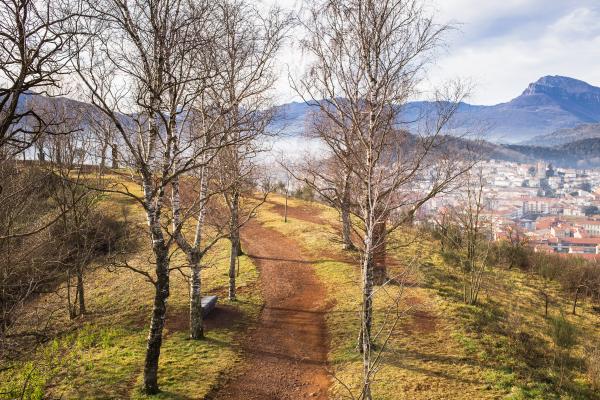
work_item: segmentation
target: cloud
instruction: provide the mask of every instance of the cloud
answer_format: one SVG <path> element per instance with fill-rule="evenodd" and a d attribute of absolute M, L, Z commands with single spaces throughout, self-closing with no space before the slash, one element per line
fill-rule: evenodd
<path fill-rule="evenodd" d="M 557 21 L 548 27 L 548 33 L 565 40 L 574 40 L 578 41 L 594 39 L 600 35 L 600 10 L 583 7 L 574 10 L 558 19 Z"/>
<path fill-rule="evenodd" d="M 518 95 L 530 83 L 545 75 L 564 75 L 588 81 L 592 84 L 600 85 L 600 54 L 597 50 L 600 43 L 600 10 L 596 2 L 568 0 L 560 1 L 517 0 L 491 1 L 479 8 L 474 0 L 445 0 L 444 8 L 440 9 L 440 17 L 451 19 L 462 15 L 465 19 L 460 33 L 454 39 L 447 52 L 439 58 L 435 67 L 431 71 L 433 84 L 456 77 L 470 78 L 476 85 L 471 101 L 480 104 L 493 104 L 510 100 Z"/>
<path fill-rule="evenodd" d="M 427 91 L 445 81 L 457 78 L 465 78 L 474 83 L 475 87 L 470 102 L 478 104 L 494 104 L 507 101 L 517 96 L 532 82 L 545 75 L 564 75 L 583 80 L 600 87 L 600 3 L 595 0 L 430 0 L 428 6 L 440 23 L 454 23 L 458 29 L 447 38 L 448 48 L 439 55 L 436 63 L 430 70 L 430 79 L 423 89 Z M 291 65 L 291 72 L 297 74 L 306 64 L 305 57 L 297 50 L 289 45 L 280 58 L 283 65 Z M 276 90 L 279 102 L 297 100 L 287 81 L 287 67 L 282 67 L 282 77 L 278 82 Z M 301 3 L 297 0 L 259 0 L 265 4 L 274 4 L 297 9 Z"/>

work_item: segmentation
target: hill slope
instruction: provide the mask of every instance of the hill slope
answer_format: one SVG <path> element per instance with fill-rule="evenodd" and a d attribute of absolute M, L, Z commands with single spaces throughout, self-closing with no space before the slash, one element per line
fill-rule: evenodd
<path fill-rule="evenodd" d="M 337 213 L 327 206 L 289 198 L 288 223 L 283 220 L 285 197 L 274 196 L 259 211 L 245 241 L 249 255 L 242 257 L 238 281 L 242 286 L 237 303 L 221 302 L 215 316 L 208 321 L 208 339 L 200 342 L 187 340 L 188 297 L 186 280 L 174 273 L 160 371 L 161 399 L 287 398 L 341 399 L 360 390 L 361 356 L 356 350 L 360 303 L 360 272 L 357 254 L 342 251 L 337 240 L 339 227 Z M 389 247 L 387 258 L 388 273 L 396 282 L 376 289 L 374 331 L 382 330 L 377 343 L 390 339 L 382 349 L 380 369 L 373 385 L 373 397 L 379 400 L 566 399 L 600 399 L 600 394 L 591 387 L 584 356 L 587 347 L 600 342 L 600 317 L 588 300 L 580 302 L 577 315 L 570 315 L 572 300 L 553 282 L 542 282 L 536 275 L 495 265 L 486 272 L 480 303 L 472 307 L 462 302 L 462 284 L 460 272 L 445 261 L 438 242 L 427 234 L 407 228 L 393 238 L 398 246 Z M 25 378 L 32 384 L 24 398 L 141 398 L 139 387 L 147 320 L 152 299 L 150 285 L 130 270 L 106 270 L 101 263 L 87 278 L 90 312 L 81 321 L 64 320 L 53 338 L 41 344 L 26 358 L 0 365 L 0 393 L 17 396 Z M 552 300 L 549 311 L 552 317 L 562 314 L 576 329 L 576 340 L 564 364 L 559 363 L 552 339 L 551 319 L 544 318 L 544 301 L 539 291 L 542 284 Z M 227 249 L 220 247 L 212 255 L 213 265 L 203 271 L 206 292 L 224 294 L 228 277 L 223 264 Z M 36 317 L 60 314 L 61 296 L 47 295 L 26 306 L 27 320 L 33 324 Z M 106 200 L 109 207 L 126 207 L 142 230 L 143 218 L 128 200 L 113 197 Z M 140 267 L 146 267 L 147 244 L 133 251 L 129 261 Z M 264 294 L 268 304 L 262 311 L 260 293 Z M 271 270 L 257 282 L 256 262 L 262 275 Z M 24 323 L 21 333 L 35 328 Z"/>
<path fill-rule="evenodd" d="M 561 145 L 585 139 L 591 139 L 600 138 L 600 124 L 592 123 L 588 124 L 582 124 L 572 128 L 566 128 L 547 134 L 536 136 L 531 139 L 527 140 L 519 144 L 527 145 L 549 147 Z"/>
<path fill-rule="evenodd" d="M 556 166 L 563 167 L 588 168 L 597 168 L 600 164 L 600 138 L 588 138 L 548 147 L 521 145 L 505 145 L 506 148 L 523 155 L 531 160 L 544 160 Z"/>
<path fill-rule="evenodd" d="M 552 343 L 550 321 L 544 318 L 544 304 L 538 290 L 540 283 L 536 277 L 518 270 L 497 267 L 487 271 L 481 304 L 474 306 L 465 305 L 462 300 L 462 281 L 457 271 L 445 263 L 437 241 L 423 234 L 407 230 L 397 238 L 402 245 L 388 253 L 388 273 L 402 283 L 379 288 L 375 296 L 375 332 L 383 328 L 379 341 L 384 339 L 395 316 L 400 315 L 399 325 L 394 329 L 382 354 L 381 366 L 373 387 L 373 397 L 379 400 L 506 399 L 599 399 L 600 395 L 593 390 L 585 373 L 584 348 L 600 339 L 600 318 L 590 304 L 583 304 L 576 316 L 570 315 L 571 300 L 563 295 L 557 285 L 549 283 L 548 292 L 553 300 L 550 310 L 552 316 L 563 314 L 577 329 L 577 344 L 571 352 L 571 360 L 565 376 L 559 377 L 560 365 L 552 361 L 555 353 Z M 260 212 L 259 219 L 265 226 L 296 239 L 312 257 L 316 272 L 328 289 L 328 301 L 334 306 L 327 316 L 330 341 L 329 363 L 334 378 L 329 399 L 349 398 L 349 391 L 356 395 L 360 391 L 361 357 L 356 350 L 357 333 L 360 325 L 357 315 L 360 305 L 360 273 L 355 255 L 344 253 L 337 242 L 338 233 L 337 214 L 327 207 L 294 199 L 289 201 L 287 224 L 282 219 L 284 197 L 274 197 L 270 206 Z M 399 306 L 394 305 L 397 298 L 401 298 Z"/>
<path fill-rule="evenodd" d="M 98 259 L 85 276 L 85 289 L 88 314 L 73 320 L 69 319 L 65 308 L 66 289 L 64 284 L 24 305 L 23 316 L 7 334 L 13 338 L 11 351 L 14 355 L 21 354 L 17 359 L 0 359 L 0 399 L 20 398 L 33 400 L 66 398 L 105 399 L 138 399 L 147 398 L 139 391 L 143 377 L 143 368 L 146 340 L 151 313 L 154 287 L 142 275 L 125 268 L 116 268 L 109 259 Z M 163 399 L 200 399 L 222 384 L 225 378 L 241 361 L 241 350 L 237 344 L 249 326 L 258 316 L 262 303 L 260 291 L 255 288 L 258 276 L 256 266 L 248 256 L 240 257 L 238 280 L 238 302 L 233 303 L 221 300 L 226 298 L 228 255 L 227 242 L 222 242 L 206 256 L 203 272 L 203 293 L 218 295 L 221 299 L 216 310 L 206 321 L 206 341 L 189 341 L 189 286 L 186 277 L 176 271 L 171 272 L 169 301 L 159 371 L 159 380 Z M 131 198 L 114 194 L 106 197 L 102 206 L 120 218 L 126 218 L 134 235 L 141 239 L 127 251 L 126 261 L 132 266 L 151 273 L 153 265 L 147 260 L 151 250 L 145 236 L 146 222 L 139 206 Z M 135 194 L 140 190 L 138 185 L 123 181 L 116 175 L 106 175 L 111 179 L 122 183 Z M 181 254 L 174 253 L 171 260 L 174 266 L 186 265 L 186 261 Z"/>

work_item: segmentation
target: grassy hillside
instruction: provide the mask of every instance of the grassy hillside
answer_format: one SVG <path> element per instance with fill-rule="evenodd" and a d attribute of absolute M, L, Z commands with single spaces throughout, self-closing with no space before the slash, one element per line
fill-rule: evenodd
<path fill-rule="evenodd" d="M 138 390 L 141 385 L 147 332 L 150 319 L 154 288 L 142 275 L 123 268 L 108 268 L 108 260 L 97 260 L 92 271 L 85 276 L 88 313 L 82 318 L 69 321 L 66 309 L 64 288 L 38 298 L 26 307 L 28 313 L 14 330 L 13 334 L 36 332 L 43 330 L 38 321 L 51 320 L 52 339 L 30 350 L 25 358 L 15 362 L 0 362 L 0 398 L 20 398 L 26 381 L 25 399 L 55 398 L 144 398 Z M 163 391 L 158 398 L 171 399 L 200 399 L 223 381 L 223 377 L 240 361 L 240 350 L 236 345 L 238 336 L 258 314 L 261 306 L 260 292 L 254 287 L 257 277 L 256 268 L 248 257 L 240 257 L 240 267 L 238 301 L 232 304 L 226 300 L 228 253 L 227 241 L 223 241 L 205 259 L 207 266 L 203 271 L 203 292 L 220 296 L 220 307 L 207 321 L 207 339 L 203 341 L 188 341 L 188 314 L 189 306 L 188 285 L 182 274 L 175 271 L 171 274 L 171 284 L 164 341 L 160 361 L 159 382 Z M 134 234 L 139 238 L 126 261 L 139 269 L 152 270 L 147 256 L 151 251 L 144 232 L 146 228 L 143 213 L 131 199 L 117 195 L 111 195 L 104 200 L 102 206 L 118 218 L 126 218 L 135 225 Z M 185 264 L 180 254 L 174 254 L 172 266 Z M 131 184 L 130 190 L 140 190 Z"/>
<path fill-rule="evenodd" d="M 378 289 L 375 298 L 375 333 L 381 329 L 377 342 L 381 344 L 387 338 L 373 390 L 375 399 L 599 399 L 600 395 L 593 390 L 585 356 L 588 348 L 600 342 L 600 318 L 589 303 L 580 304 L 577 316 L 570 313 L 571 301 L 558 286 L 550 285 L 551 298 L 550 318 L 544 318 L 543 299 L 539 294 L 537 277 L 519 270 L 495 267 L 486 276 L 480 304 L 469 307 L 462 302 L 461 283 L 456 270 L 445 264 L 436 241 L 426 234 L 407 228 L 392 241 L 397 245 L 388 249 L 389 273 L 397 282 Z M 44 331 L 51 339 L 33 348 L 17 361 L 3 361 L 0 370 L 0 398 L 20 397 L 27 382 L 24 398 L 145 398 L 139 391 L 153 289 L 142 276 L 126 269 L 107 268 L 108 260 L 98 259 L 85 279 L 89 314 L 69 321 L 65 307 L 64 289 L 40 297 L 26 307 L 27 313 L 12 333 L 16 335 Z M 207 257 L 208 264 L 203 273 L 204 292 L 221 296 L 220 308 L 208 321 L 207 341 L 188 341 L 188 291 L 186 279 L 175 270 L 171 276 L 171 291 L 159 376 L 162 392 L 156 399 L 201 399 L 239 371 L 244 359 L 239 345 L 246 329 L 259 315 L 262 303 L 255 265 L 249 257 L 241 257 L 239 301 L 231 304 L 225 300 L 227 280 L 227 244 L 226 240 Z M 284 198 L 275 195 L 258 211 L 257 220 L 266 227 L 281 233 L 301 245 L 321 282 L 327 287 L 329 310 L 326 315 L 329 338 L 330 399 L 341 399 L 358 390 L 361 376 L 361 358 L 356 349 L 359 320 L 360 281 L 358 254 L 341 251 L 336 212 L 322 205 L 291 199 L 288 223 L 282 220 Z M 147 257 L 149 249 L 142 231 L 146 228 L 143 215 L 129 199 L 111 194 L 102 204 L 117 218 L 126 218 L 134 224 L 140 238 L 133 247 L 127 261 L 138 268 L 152 269 Z M 556 326 L 575 326 L 575 342 L 568 352 L 555 346 Z M 184 264 L 180 254 L 174 254 L 173 265 Z M 52 319 L 49 331 L 39 322 Z M 562 314 L 568 323 L 556 324 Z"/>
<path fill-rule="evenodd" d="M 561 363 L 556 355 L 558 351 L 552 339 L 552 319 L 544 319 L 542 297 L 537 293 L 536 277 L 517 270 L 494 268 L 486 277 L 481 304 L 467 307 L 462 301 L 462 287 L 456 271 L 445 265 L 439 251 L 438 243 L 422 233 L 405 232 L 394 239 L 400 247 L 390 250 L 390 275 L 398 278 L 404 285 L 392 285 L 378 290 L 375 300 L 375 332 L 381 327 L 394 299 L 401 294 L 401 319 L 382 355 L 382 362 L 374 389 L 374 397 L 378 399 L 529 399 L 594 399 L 600 397 L 593 389 L 585 371 L 584 348 L 600 341 L 600 319 L 589 304 L 583 304 L 576 316 L 570 315 L 571 300 L 564 297 L 557 287 L 551 287 L 552 297 L 557 301 L 551 306 L 550 317 L 562 315 L 576 327 L 576 342 L 565 362 Z M 259 215 L 263 223 L 299 240 L 314 257 L 316 271 L 329 288 L 329 300 L 333 306 L 328 318 L 330 334 L 330 364 L 335 377 L 331 390 L 332 398 L 341 398 L 348 393 L 345 385 L 356 393 L 361 375 L 361 360 L 355 349 L 359 324 L 358 315 L 360 292 L 358 267 L 355 259 L 341 251 L 337 239 L 336 213 L 324 206 L 291 200 L 289 223 L 284 223 L 281 217 L 282 198 L 272 198 L 273 203 Z M 380 343 L 387 329 L 379 337 Z"/>

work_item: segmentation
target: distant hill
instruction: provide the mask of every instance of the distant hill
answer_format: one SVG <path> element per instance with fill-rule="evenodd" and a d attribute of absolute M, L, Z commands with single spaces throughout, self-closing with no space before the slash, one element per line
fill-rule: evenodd
<path fill-rule="evenodd" d="M 461 102 L 449 132 L 468 132 L 483 133 L 487 140 L 502 143 L 516 143 L 523 142 L 540 135 L 554 135 L 557 130 L 574 128 L 582 124 L 600 123 L 600 89 L 585 82 L 571 78 L 560 76 L 546 76 L 531 84 L 517 97 L 508 102 L 490 106 L 473 105 Z M 282 113 L 273 123 L 273 127 L 294 135 L 302 133 L 311 107 L 302 103 L 291 103 L 277 107 Z M 422 115 L 426 115 L 435 107 L 435 103 L 424 101 L 407 103 L 398 122 L 408 128 L 415 127 L 415 122 Z"/>
<path fill-rule="evenodd" d="M 518 97 L 509 102 L 493 106 L 476 106 L 461 102 L 456 117 L 447 133 L 476 132 L 483 128 L 491 134 L 483 137 L 488 141 L 478 141 L 478 150 L 487 158 L 519 162 L 531 162 L 541 159 L 563 166 L 577 166 L 581 167 L 600 166 L 600 89 L 581 81 L 563 77 L 545 77 L 532 84 Z M 270 130 L 288 136 L 290 143 L 283 141 L 278 150 L 285 153 L 298 153 L 305 147 L 318 145 L 301 136 L 306 129 L 310 113 L 318 108 L 305 103 L 296 102 L 275 107 L 276 117 L 270 125 Z M 20 110 L 31 109 L 57 110 L 64 113 L 85 131 L 92 122 L 104 118 L 94 105 L 60 97 L 51 98 L 27 93 L 20 101 Z M 427 114 L 436 104 L 429 102 L 413 102 L 406 105 L 400 116 L 399 125 L 416 132 L 416 121 L 420 115 Z M 472 147 L 474 142 L 461 138 L 448 141 L 449 145 L 455 146 L 459 149 L 468 146 Z M 130 117 L 123 115 L 123 121 L 126 125 Z"/>
<path fill-rule="evenodd" d="M 519 153 L 530 159 L 543 160 L 553 163 L 555 166 L 587 168 L 600 166 L 600 138 L 589 138 L 550 147 L 546 147 L 527 145 L 506 145 L 505 148 Z"/>
<path fill-rule="evenodd" d="M 270 131 L 283 134 L 287 136 L 300 136 L 304 133 L 311 110 L 316 109 L 316 107 L 311 107 L 310 105 L 303 102 L 293 102 L 277 106 L 274 109 L 276 116 L 269 126 Z"/>
<path fill-rule="evenodd" d="M 578 141 L 585 139 L 589 139 L 600 138 L 600 124 L 596 123 L 589 124 L 582 124 L 572 128 L 561 129 L 551 133 L 537 136 L 525 141 L 521 144 L 526 145 L 530 145 L 548 147 L 565 144 Z"/>

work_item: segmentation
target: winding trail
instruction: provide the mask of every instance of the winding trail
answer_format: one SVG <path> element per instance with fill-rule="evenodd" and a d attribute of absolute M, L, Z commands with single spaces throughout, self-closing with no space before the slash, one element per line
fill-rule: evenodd
<path fill-rule="evenodd" d="M 257 263 L 260 273 L 259 283 L 265 300 L 265 305 L 257 325 L 242 342 L 245 352 L 246 362 L 241 374 L 233 379 L 211 397 L 220 400 L 296 400 L 306 398 L 326 400 L 330 381 L 327 369 L 328 338 L 325 317 L 328 307 L 326 303 L 326 290 L 315 275 L 310 261 L 293 239 L 252 220 L 243 230 L 245 252 Z"/>

